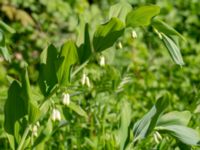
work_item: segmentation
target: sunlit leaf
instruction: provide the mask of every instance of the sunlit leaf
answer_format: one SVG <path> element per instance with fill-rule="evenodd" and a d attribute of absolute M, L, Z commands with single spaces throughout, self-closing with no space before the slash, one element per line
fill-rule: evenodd
<path fill-rule="evenodd" d="M 11 33 L 15 33 L 15 30 L 2 21 L 0 21 L 0 29 L 4 30 L 2 31 L 7 31 Z"/>
<path fill-rule="evenodd" d="M 169 134 L 174 137 L 178 140 L 188 145 L 200 146 L 200 137 L 198 133 L 198 132 L 193 129 L 183 126 L 179 125 L 171 125 L 167 126 L 163 126 L 159 127 L 159 130 L 165 133 Z"/>
<path fill-rule="evenodd" d="M 132 8 L 130 4 L 126 2 L 122 1 L 112 6 L 111 7 L 109 11 L 109 18 L 110 20 L 113 16 L 114 17 L 118 18 L 124 22 L 125 22 L 126 16 L 131 10 Z"/>
<path fill-rule="evenodd" d="M 157 126 L 173 125 L 186 125 L 188 124 L 191 117 L 191 113 L 188 111 L 184 111 L 180 112 L 176 111 L 172 111 L 172 112 L 167 113 L 162 116 L 161 117 L 158 121 Z"/>
<path fill-rule="evenodd" d="M 164 33 L 166 35 L 170 35 L 171 36 L 176 35 L 180 37 L 181 39 L 185 40 L 185 38 L 178 32 L 173 28 L 166 23 L 158 19 L 153 19 L 152 22 L 153 27 L 154 27 L 160 32 Z"/>
<path fill-rule="evenodd" d="M 128 138 L 129 134 L 129 126 L 131 122 L 131 108 L 129 103 L 128 102 L 124 102 L 122 106 L 124 106 L 121 109 L 121 123 L 119 132 L 120 144 L 120 149 L 123 150 L 124 150 L 125 146 L 126 146 L 126 142 Z"/>
<path fill-rule="evenodd" d="M 147 6 L 142 6 L 133 10 L 127 14 L 126 21 L 126 26 L 128 26 L 129 28 L 129 26 L 134 28 L 135 27 L 144 26 L 148 26 L 151 22 L 152 17 L 153 17 L 159 14 L 160 12 L 160 7 L 155 5 L 151 5 Z"/>
<path fill-rule="evenodd" d="M 165 109 L 168 105 L 169 101 L 167 97 L 162 98 L 158 99 L 156 103 L 146 115 L 140 120 L 135 123 L 133 128 L 134 136 L 134 141 L 138 141 L 136 140 L 141 139 L 145 137 L 152 132 L 152 131 L 156 125 L 158 119 L 161 114 Z"/>
<path fill-rule="evenodd" d="M 178 47 L 172 39 L 166 35 L 162 33 L 162 37 L 164 44 L 168 50 L 171 56 L 175 63 L 180 65 L 184 65 L 183 59 L 179 48 Z"/>
<path fill-rule="evenodd" d="M 0 31 L 0 52 L 3 56 L 5 59 L 6 60 L 10 62 L 11 61 L 11 57 L 8 50 L 6 46 L 4 33 L 1 29 Z"/>
<path fill-rule="evenodd" d="M 65 43 L 64 44 L 61 49 L 60 54 L 59 53 L 58 59 L 62 60 L 62 62 L 61 63 L 57 65 L 57 73 L 58 81 L 60 85 L 67 85 L 70 81 L 70 70 L 72 66 L 73 65 L 78 62 L 78 55 L 76 46 L 74 42 L 73 41 L 69 41 Z"/>
<path fill-rule="evenodd" d="M 70 102 L 70 105 L 69 103 L 68 107 L 81 116 L 82 116 L 86 118 L 88 118 L 87 114 L 80 106 L 75 104 L 76 103 Z"/>

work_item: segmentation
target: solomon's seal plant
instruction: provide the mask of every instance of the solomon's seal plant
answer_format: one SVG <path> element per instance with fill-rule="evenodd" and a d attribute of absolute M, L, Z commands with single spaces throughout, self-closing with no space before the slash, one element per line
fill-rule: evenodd
<path fill-rule="evenodd" d="M 92 29 L 89 23 L 85 23 L 80 25 L 82 29 L 79 34 L 79 38 L 83 40 L 78 44 L 73 40 L 67 40 L 59 49 L 52 44 L 46 47 L 41 54 L 40 59 L 40 68 L 38 80 L 38 86 L 40 91 L 36 94 L 32 92 L 26 64 L 18 80 L 13 79 L 8 90 L 8 96 L 5 105 L 5 121 L 4 126 L 11 148 L 19 150 L 26 149 L 32 149 L 36 148 L 41 149 L 41 144 L 46 142 L 58 129 L 67 126 L 71 121 L 64 119 L 66 115 L 66 109 L 72 110 L 87 120 L 91 122 L 89 113 L 84 110 L 79 103 L 73 102 L 73 97 L 86 93 L 88 98 L 95 94 L 93 90 L 95 83 L 90 80 L 90 76 L 86 67 L 91 61 L 99 60 L 99 65 L 111 72 L 111 79 L 117 78 L 117 71 L 112 69 L 106 68 L 106 59 L 101 52 L 111 47 L 118 42 L 118 48 L 123 49 L 122 44 L 119 40 L 125 32 L 131 31 L 130 36 L 136 41 L 137 35 L 135 28 L 150 26 L 153 30 L 160 38 L 175 63 L 182 66 L 184 63 L 180 50 L 177 43 L 177 38 L 184 39 L 177 31 L 161 20 L 156 17 L 160 12 L 160 7 L 155 5 L 147 5 L 134 8 L 127 2 L 119 2 L 111 7 L 108 20 L 104 23 L 99 25 L 96 29 Z M 131 122 L 131 113 L 133 113 L 127 103 L 124 103 L 124 108 L 121 112 L 121 120 L 119 136 L 115 143 L 121 150 L 136 147 L 138 142 L 151 134 L 154 136 L 155 142 L 160 143 L 166 133 L 179 141 L 187 145 L 195 146 L 199 146 L 199 134 L 193 129 L 186 127 L 192 115 L 187 111 L 179 112 L 175 111 L 163 114 L 169 103 L 168 93 L 163 96 L 158 98 L 155 104 L 146 115 L 133 124 Z M 0 51 L 6 60 L 10 61 L 9 54 L 5 44 L 4 29 L 14 34 L 14 31 L 0 21 Z M 122 87 L 130 78 L 125 76 L 122 83 L 113 82 L 112 87 L 119 93 Z M 76 90 L 81 87 L 85 90 Z M 86 105 L 91 104 L 87 100 Z M 131 137 L 129 131 L 133 131 Z M 78 83 L 74 80 L 78 78 Z"/>

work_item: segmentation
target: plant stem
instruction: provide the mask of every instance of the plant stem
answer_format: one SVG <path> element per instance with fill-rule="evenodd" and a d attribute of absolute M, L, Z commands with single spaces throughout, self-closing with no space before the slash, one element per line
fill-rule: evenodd
<path fill-rule="evenodd" d="M 86 61 L 80 66 L 72 73 L 71 77 L 74 77 L 80 70 L 86 66 L 89 61 L 88 59 L 87 61 Z"/>
<path fill-rule="evenodd" d="M 25 130 L 20 143 L 17 149 L 18 150 L 22 150 L 23 147 L 27 136 L 29 132 L 29 125 Z"/>

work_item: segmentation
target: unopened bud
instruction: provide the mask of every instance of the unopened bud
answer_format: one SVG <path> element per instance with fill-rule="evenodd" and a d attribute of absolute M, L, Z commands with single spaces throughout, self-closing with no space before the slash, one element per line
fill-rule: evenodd
<path fill-rule="evenodd" d="M 61 119 L 61 115 L 59 110 L 57 109 L 53 109 L 52 114 L 52 120 L 55 121 L 60 121 Z"/>
<path fill-rule="evenodd" d="M 86 81 L 86 74 L 84 73 L 81 80 L 82 85 L 85 85 Z"/>
<path fill-rule="evenodd" d="M 32 130 L 32 135 L 36 137 L 38 136 L 38 126 L 37 125 L 33 125 Z"/>
<path fill-rule="evenodd" d="M 105 66 L 105 57 L 103 56 L 100 57 L 100 63 L 99 61 L 100 66 Z"/>
<path fill-rule="evenodd" d="M 137 38 L 137 34 L 135 30 L 133 30 L 131 34 L 131 36 L 134 40 L 135 39 Z"/>
<path fill-rule="evenodd" d="M 153 134 L 155 142 L 158 144 L 159 144 L 159 141 L 156 134 Z"/>
<path fill-rule="evenodd" d="M 89 77 L 86 77 L 86 84 L 89 88 L 91 86 L 90 82 Z"/>
<path fill-rule="evenodd" d="M 62 103 L 67 106 L 70 104 L 70 96 L 67 92 L 67 94 L 63 94 L 63 96 Z"/>
<path fill-rule="evenodd" d="M 121 42 L 118 42 L 117 47 L 117 48 L 122 49 L 123 47 Z"/>

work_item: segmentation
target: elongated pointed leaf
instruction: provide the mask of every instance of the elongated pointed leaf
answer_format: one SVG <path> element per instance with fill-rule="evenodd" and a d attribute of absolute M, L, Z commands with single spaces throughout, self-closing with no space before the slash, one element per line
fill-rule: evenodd
<path fill-rule="evenodd" d="M 164 33 L 166 35 L 170 35 L 171 36 L 175 35 L 180 37 L 181 39 L 185 40 L 185 38 L 178 32 L 173 28 L 166 23 L 158 19 L 153 19 L 152 22 L 153 27 L 154 27 L 160 32 Z"/>
<path fill-rule="evenodd" d="M 135 27 L 144 26 L 148 26 L 151 22 L 152 17 L 153 17 L 159 14 L 160 12 L 160 7 L 155 5 L 150 5 L 148 6 L 142 6 L 133 10 L 127 14 L 126 21 L 126 26 L 131 27 Z"/>
<path fill-rule="evenodd" d="M 165 109 L 167 107 L 169 102 L 167 97 L 162 98 L 158 99 L 156 103 L 146 115 L 140 120 L 135 123 L 133 129 L 134 135 L 134 139 L 135 137 L 134 141 L 138 141 L 136 140 L 141 139 L 145 137 L 152 132 L 152 131 L 156 125 L 158 119 L 161 114 Z"/>
<path fill-rule="evenodd" d="M 78 62 L 78 55 L 76 46 L 74 42 L 70 41 L 67 42 L 62 46 L 58 59 L 61 59 L 62 60 L 61 64 L 58 65 L 57 72 L 58 81 L 60 85 L 67 85 L 70 81 L 70 70 L 72 66 L 73 65 Z"/>
<path fill-rule="evenodd" d="M 91 44 L 89 33 L 89 27 L 88 23 L 86 24 L 85 24 L 84 43 L 80 45 L 79 49 L 78 47 L 78 52 L 80 63 L 82 63 L 86 61 L 88 59 L 89 59 L 92 53 L 92 49 Z"/>
<path fill-rule="evenodd" d="M 111 7 L 109 11 L 109 19 L 111 19 L 113 17 L 119 18 L 121 21 L 125 22 L 126 16 L 130 11 L 131 11 L 132 7 L 129 3 L 125 2 L 122 2 L 122 1 L 112 6 Z"/>
<path fill-rule="evenodd" d="M 38 119 L 40 115 L 40 111 L 39 107 L 38 107 L 36 102 L 32 99 L 31 89 L 28 75 L 27 69 L 24 69 L 22 73 L 22 85 L 21 96 L 24 101 L 28 114 L 28 118 L 30 123 L 34 123 Z"/>
<path fill-rule="evenodd" d="M 69 102 L 71 103 L 67 106 L 79 115 L 83 117 L 88 118 L 87 113 L 79 106 L 72 102 Z"/>
<path fill-rule="evenodd" d="M 164 44 L 168 50 L 172 58 L 175 63 L 180 65 L 184 65 L 183 59 L 179 48 L 178 47 L 172 39 L 166 35 L 162 33 L 162 37 Z"/>
<path fill-rule="evenodd" d="M 186 126 L 188 124 L 191 117 L 191 113 L 188 111 L 179 112 L 177 111 L 174 111 L 170 112 L 166 114 L 163 115 L 158 121 L 157 126 L 161 126 L 174 125 L 184 125 Z"/>
<path fill-rule="evenodd" d="M 49 45 L 41 54 L 41 63 L 39 75 L 39 83 L 40 89 L 42 92 L 44 96 L 48 96 L 49 94 L 58 82 L 56 74 L 56 69 L 55 64 L 57 60 L 57 50 L 53 45 Z"/>
<path fill-rule="evenodd" d="M 4 31 L 0 30 L 0 52 L 3 56 L 5 59 L 6 60 L 10 62 L 11 61 L 11 57 L 8 50 L 6 46 L 4 33 L 2 32 Z"/>
<path fill-rule="evenodd" d="M 200 146 L 200 137 L 198 133 L 198 132 L 193 129 L 183 126 L 179 125 L 168 125 L 170 126 L 166 126 L 162 127 L 164 126 L 159 127 L 160 132 L 161 131 L 163 131 L 168 134 L 169 134 L 174 137 L 178 140 L 188 145 Z"/>
<path fill-rule="evenodd" d="M 2 21 L 0 21 L 0 29 L 5 30 L 3 31 L 7 31 L 13 34 L 14 32 L 15 34 L 15 30 Z"/>
<path fill-rule="evenodd" d="M 7 133 L 14 135 L 15 123 L 18 121 L 27 114 L 27 109 L 25 105 L 24 101 L 21 97 L 20 92 L 21 94 L 21 87 L 19 83 L 17 81 L 13 81 L 13 82 L 10 87 L 8 91 L 8 97 L 6 101 L 4 109 L 5 115 L 5 120 L 4 127 Z"/>
<path fill-rule="evenodd" d="M 94 34 L 93 41 L 94 50 L 97 52 L 100 52 L 112 46 L 121 35 L 123 34 L 124 30 L 124 23 L 117 18 L 112 18 L 111 20 L 104 24 L 100 25 L 97 29 Z"/>
<path fill-rule="evenodd" d="M 119 131 L 120 145 L 120 150 L 124 150 L 126 145 L 126 142 L 128 138 L 129 134 L 129 126 L 131 122 L 131 108 L 129 103 L 128 102 L 124 102 L 123 105 L 122 109 L 121 110 L 121 126 Z"/>

